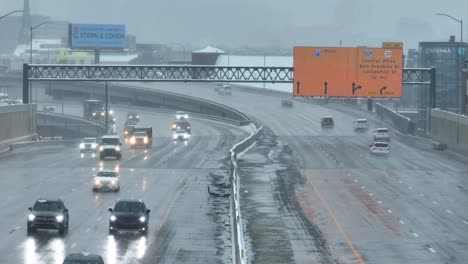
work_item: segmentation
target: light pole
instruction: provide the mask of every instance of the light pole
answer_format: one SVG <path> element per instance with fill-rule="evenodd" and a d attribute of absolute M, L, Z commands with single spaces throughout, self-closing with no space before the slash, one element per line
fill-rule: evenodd
<path fill-rule="evenodd" d="M 4 15 L 0 17 L 0 20 L 12 14 L 16 13 L 23 12 L 22 10 L 16 10 L 14 11 L 13 11 Z"/>
<path fill-rule="evenodd" d="M 463 42 L 463 20 L 461 19 L 457 19 L 453 17 L 450 15 L 442 13 L 438 13 L 434 15 L 443 16 L 444 16 L 448 17 L 457 22 L 460 23 L 460 29 L 461 27 L 460 36 L 460 42 Z"/>

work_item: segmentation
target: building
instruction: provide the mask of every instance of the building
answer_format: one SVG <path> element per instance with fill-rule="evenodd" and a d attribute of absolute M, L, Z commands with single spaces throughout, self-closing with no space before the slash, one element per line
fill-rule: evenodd
<path fill-rule="evenodd" d="M 462 105 L 464 106 L 463 109 L 462 114 L 467 115 L 468 115 L 468 60 L 465 60 L 464 65 L 463 74 L 462 89 L 464 94 L 463 99 Z"/>
<path fill-rule="evenodd" d="M 419 42 L 420 63 L 420 67 L 426 68 L 435 67 L 436 69 L 436 107 L 453 112 L 461 112 L 462 108 L 463 95 L 462 90 L 462 71 L 464 62 L 468 55 L 468 43 L 450 41 L 448 42 Z"/>

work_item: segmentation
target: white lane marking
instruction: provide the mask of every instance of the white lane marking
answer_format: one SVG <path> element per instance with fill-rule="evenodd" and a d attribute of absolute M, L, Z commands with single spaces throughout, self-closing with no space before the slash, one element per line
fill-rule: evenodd
<path fill-rule="evenodd" d="M 412 235 L 417 238 L 420 236 L 416 233 L 414 232 L 413 232 L 412 231 Z"/>
<path fill-rule="evenodd" d="M 468 225 L 468 221 L 464 220 L 463 222 Z"/>
<path fill-rule="evenodd" d="M 97 170 L 95 169 L 97 168 L 92 168 L 93 171 Z"/>
<path fill-rule="evenodd" d="M 99 216 L 97 219 L 97 221 L 100 221 L 102 218 L 102 216 Z"/>
<path fill-rule="evenodd" d="M 71 248 L 77 247 L 75 246 L 78 244 L 74 243 L 71 245 Z"/>
<path fill-rule="evenodd" d="M 439 204 L 435 201 L 433 201 L 431 202 L 435 205 Z"/>
<path fill-rule="evenodd" d="M 363 186 L 360 187 L 363 189 L 365 189 L 365 187 Z"/>
<path fill-rule="evenodd" d="M 408 186 L 408 189 L 410 190 L 414 189 L 410 186 Z"/>
<path fill-rule="evenodd" d="M 86 231 L 86 233 L 89 233 L 90 232 L 90 228 L 87 228 Z"/>
<path fill-rule="evenodd" d="M 147 160 L 148 157 L 146 156 L 145 155 L 144 160 Z"/>
<path fill-rule="evenodd" d="M 132 172 L 135 170 L 133 168 L 129 170 Z"/>
<path fill-rule="evenodd" d="M 436 252 L 432 247 L 428 247 L 428 250 L 435 254 Z"/>
<path fill-rule="evenodd" d="M 370 191 L 369 194 L 370 196 L 374 196 L 373 195 Z"/>
<path fill-rule="evenodd" d="M 400 179 L 399 182 L 401 185 L 403 183 Z"/>
<path fill-rule="evenodd" d="M 418 194 L 422 197 L 424 197 L 424 194 L 422 193 Z"/>
<path fill-rule="evenodd" d="M 381 204 L 382 204 L 382 201 L 378 200 L 378 203 Z"/>
<path fill-rule="evenodd" d="M 452 214 L 453 214 L 453 212 L 449 210 L 446 210 L 447 213 Z"/>
<path fill-rule="evenodd" d="M 354 182 L 357 183 L 359 181 L 356 179 L 354 179 Z"/>
<path fill-rule="evenodd" d="M 387 212 L 391 214 L 392 214 L 392 211 L 389 209 L 387 209 Z"/>
<path fill-rule="evenodd" d="M 403 220 L 399 220 L 399 221 L 401 224 L 405 224 Z"/>

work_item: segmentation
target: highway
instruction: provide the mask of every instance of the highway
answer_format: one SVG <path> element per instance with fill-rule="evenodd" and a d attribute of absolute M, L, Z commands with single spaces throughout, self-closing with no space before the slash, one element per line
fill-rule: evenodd
<path fill-rule="evenodd" d="M 371 141 L 370 133 L 355 133 L 352 128 L 352 120 L 368 115 L 360 110 L 335 105 L 321 106 L 296 101 L 293 108 L 281 108 L 281 96 L 265 93 L 255 93 L 234 89 L 232 97 L 216 94 L 211 84 L 157 84 L 145 83 L 139 85 L 196 96 L 226 104 L 254 117 L 268 128 L 266 135 L 240 162 L 241 188 L 244 219 L 247 223 L 246 233 L 249 261 L 256 263 L 468 263 L 467 239 L 468 235 L 468 215 L 464 201 L 468 201 L 468 158 L 448 152 L 440 152 L 422 147 L 394 136 L 391 144 L 392 152 L 388 158 L 375 157 L 368 155 L 368 146 Z M 334 116 L 336 124 L 333 129 L 321 129 L 320 118 L 326 115 Z M 371 119 L 371 128 L 382 126 L 378 121 Z"/>
<path fill-rule="evenodd" d="M 225 161 L 230 148 L 249 134 L 245 131 L 233 126 L 197 119 L 192 119 L 193 137 L 188 143 L 174 143 L 171 139 L 170 125 L 174 117 L 170 115 L 147 112 L 140 112 L 142 125 L 154 126 L 153 146 L 151 150 L 124 148 L 122 160 L 106 160 L 101 162 L 90 154 L 81 157 L 77 146 L 65 146 L 31 147 L 0 153 L 0 190 L 2 197 L 0 204 L 0 232 L 2 236 L 0 243 L 0 263 L 62 263 L 67 253 L 86 251 L 102 255 L 106 263 L 195 263 L 230 263 L 231 253 L 228 198 L 210 196 L 207 191 L 207 184 L 226 182 L 228 176 Z M 26 236 L 26 223 L 27 209 L 40 197 L 61 198 L 70 211 L 70 231 L 63 237 L 54 231 L 43 231 L 31 236 Z M 118 198 L 143 199 L 150 211 L 149 234 L 145 237 L 131 233 L 121 233 L 114 237 L 108 235 L 108 208 L 113 206 Z M 118 167 L 121 175 L 121 189 L 119 193 L 92 193 L 92 176 L 100 167 L 113 169 Z M 116 107 L 117 131 L 121 131 L 127 110 Z M 81 114 L 80 106 L 66 103 L 66 113 Z"/>

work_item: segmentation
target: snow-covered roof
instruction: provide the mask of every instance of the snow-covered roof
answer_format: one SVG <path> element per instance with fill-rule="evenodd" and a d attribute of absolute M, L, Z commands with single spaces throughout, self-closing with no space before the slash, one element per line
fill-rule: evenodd
<path fill-rule="evenodd" d="M 217 48 L 210 46 L 208 46 L 203 49 L 197 51 L 193 51 L 193 53 L 219 53 L 224 54 L 225 52 Z"/>

